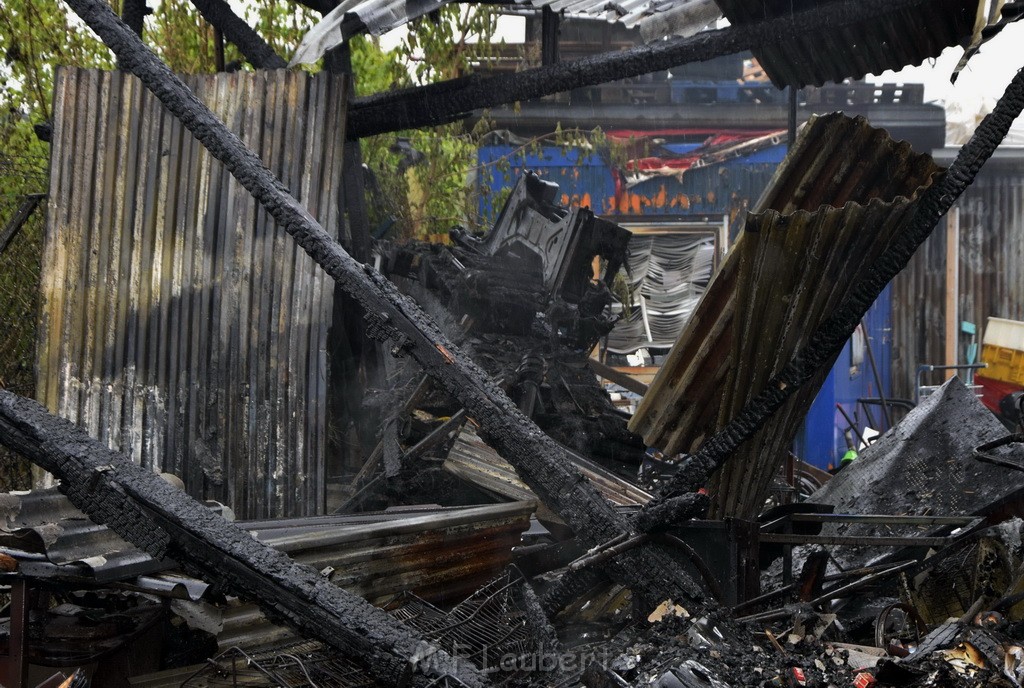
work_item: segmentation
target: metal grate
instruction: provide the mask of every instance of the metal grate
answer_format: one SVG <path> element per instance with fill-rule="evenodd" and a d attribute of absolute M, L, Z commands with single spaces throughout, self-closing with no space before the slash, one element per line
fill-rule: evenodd
<path fill-rule="evenodd" d="M 387 608 L 397 619 L 420 632 L 425 638 L 444 650 L 472 662 L 488 673 L 502 671 L 496 685 L 511 683 L 521 673 L 510 669 L 514 663 L 509 660 L 525 657 L 539 650 L 536 637 L 527 624 L 523 594 L 524 579 L 519 571 L 511 566 L 505 573 L 447 612 L 410 593 L 399 595 Z M 258 688 L 313 688 L 324 686 L 358 688 L 378 685 L 356 664 L 337 655 L 335 651 L 318 642 L 302 641 L 283 644 L 247 652 L 237 647 L 229 648 L 179 685 L 183 688 L 212 688 L 243 685 Z M 432 688 L 456 687 L 462 684 L 447 678 L 441 678 L 430 684 Z"/>
<path fill-rule="evenodd" d="M 536 650 L 536 640 L 527 625 L 522 596 L 523 578 L 517 570 L 511 567 L 506 573 L 492 581 L 446 613 L 410 593 L 404 593 L 390 606 L 393 615 L 406 624 L 418 630 L 428 639 L 447 652 L 465 658 L 484 670 L 500 669 L 503 660 L 522 657 Z"/>

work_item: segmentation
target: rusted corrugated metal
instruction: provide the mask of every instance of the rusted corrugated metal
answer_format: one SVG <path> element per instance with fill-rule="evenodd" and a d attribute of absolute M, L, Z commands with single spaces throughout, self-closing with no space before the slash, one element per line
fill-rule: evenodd
<path fill-rule="evenodd" d="M 325 350 L 334 286 L 225 170 L 135 78 L 117 71 L 59 70 L 55 91 L 50 195 L 43 266 L 37 397 L 52 411 L 85 427 L 92 435 L 144 465 L 181 476 L 190 495 L 222 501 L 249 518 L 313 514 L 323 509 L 326 360 Z M 330 232 L 341 226 L 339 197 L 345 112 L 340 78 L 275 71 L 188 77 L 186 82 L 264 161 Z"/>
<path fill-rule="evenodd" d="M 893 141 L 886 132 L 870 127 L 866 120 L 835 114 L 810 119 L 753 212 L 747 216 L 744 232 L 730 252 L 630 422 L 630 429 L 642 435 L 646 443 L 669 454 L 693 452 L 707 439 L 727 424 L 807 342 L 820 323 L 833 311 L 861 271 L 883 251 L 916 206 L 916 195 L 940 169 L 929 156 L 914 153 L 907 143 Z M 760 511 L 776 470 L 787 453 L 800 424 L 831 366 L 831 362 L 778 410 L 771 420 L 725 463 L 713 480 L 711 517 L 753 518 Z"/>
<path fill-rule="evenodd" d="M 997 152 L 956 204 L 959 211 L 959 313 L 956 320 L 974 322 L 978 327 L 978 343 L 988 316 L 1024 321 L 1024 151 L 1016 148 Z M 918 251 L 908 266 L 893 282 L 893 383 L 895 396 L 913 399 L 916 369 L 921 364 L 945 364 L 946 231 L 943 223 Z M 935 155 L 938 160 L 949 163 L 957 151 L 948 149 Z M 969 338 L 961 337 L 959 362 L 964 362 L 963 352 Z M 942 377 L 933 377 L 925 381 L 936 385 Z"/>
<path fill-rule="evenodd" d="M 886 70 L 921 64 L 927 58 L 937 57 L 945 47 L 956 45 L 972 35 L 978 0 L 934 0 L 917 11 L 904 10 L 886 22 L 873 18 L 855 26 L 807 35 L 797 41 L 764 46 L 753 53 L 767 74 L 777 86 L 819 86 L 830 81 L 840 83 L 847 78 L 859 79 L 867 74 L 880 74 Z M 820 0 L 716 0 L 728 20 L 736 25 L 785 16 L 821 5 Z"/>

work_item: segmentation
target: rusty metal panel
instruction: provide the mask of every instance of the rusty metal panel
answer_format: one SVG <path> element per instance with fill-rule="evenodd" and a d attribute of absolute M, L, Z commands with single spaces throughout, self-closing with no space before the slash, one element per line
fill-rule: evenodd
<path fill-rule="evenodd" d="M 885 131 L 871 128 L 866 120 L 836 114 L 810 119 L 753 212 L 747 216 L 744 231 L 724 262 L 630 422 L 630 429 L 642 435 L 646 444 L 669 454 L 692 452 L 737 415 L 747 401 L 760 392 L 802 346 L 838 304 L 861 272 L 883 251 L 916 206 L 917 195 L 941 169 L 927 155 L 916 154 L 906 142 L 894 142 Z M 727 461 L 713 479 L 711 517 L 753 518 L 760 511 L 776 470 L 785 457 L 802 420 L 831 367 L 831 362 L 786 402 L 766 424 Z"/>
<path fill-rule="evenodd" d="M 945 47 L 957 45 L 971 36 L 979 0 L 934 0 L 916 11 L 904 10 L 889 21 L 869 20 L 854 26 L 808 35 L 795 42 L 764 45 L 753 52 L 767 74 L 778 87 L 795 86 L 800 88 L 810 85 L 820 86 L 829 81 L 840 83 L 847 78 L 859 79 L 867 74 L 880 74 L 886 70 L 921 64 L 927 58 L 937 57 Z M 817 0 L 715 0 L 728 20 L 736 25 L 780 17 L 815 7 L 821 3 Z"/>
<path fill-rule="evenodd" d="M 979 327 L 979 341 L 988 316 L 1024 321 L 1024 153 L 1009 148 L 996 154 L 957 203 L 960 225 L 958 320 L 973 322 Z M 941 364 L 945 362 L 944 336 L 945 302 L 946 232 L 940 226 L 917 252 L 909 265 L 893 282 L 893 383 L 895 396 L 913 398 L 916 368 L 922 364 Z M 951 161 L 955 151 L 946 150 L 935 155 L 942 162 Z M 961 339 L 961 353 L 967 340 Z"/>
<path fill-rule="evenodd" d="M 37 396 L 50 410 L 85 427 L 95 437 L 146 466 L 180 475 L 191 495 L 229 503 L 244 518 L 318 514 L 324 503 L 326 339 L 334 292 L 328 280 L 242 188 L 134 77 L 119 72 L 61 69 L 55 89 L 50 195 L 42 271 Z M 345 108 L 343 84 L 338 77 L 274 71 L 185 77 L 188 85 L 282 180 L 329 232 L 342 227 L 339 201 Z"/>

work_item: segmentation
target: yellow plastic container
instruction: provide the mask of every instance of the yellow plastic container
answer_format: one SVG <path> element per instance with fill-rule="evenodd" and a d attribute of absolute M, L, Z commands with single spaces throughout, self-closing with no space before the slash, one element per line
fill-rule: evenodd
<path fill-rule="evenodd" d="M 978 374 L 988 378 L 1024 386 L 1024 322 L 1010 320 L 999 318 L 988 318 L 983 343 L 981 360 L 989 366 Z"/>
<path fill-rule="evenodd" d="M 1024 386 L 1024 352 L 999 346 L 985 344 L 982 351 L 982 361 L 989 366 L 978 373 L 983 376 L 992 379 Z"/>

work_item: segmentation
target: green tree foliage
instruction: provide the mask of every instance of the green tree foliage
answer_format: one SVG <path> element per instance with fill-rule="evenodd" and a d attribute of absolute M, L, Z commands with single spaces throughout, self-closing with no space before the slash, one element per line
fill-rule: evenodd
<path fill-rule="evenodd" d="M 374 175 L 378 189 L 371 202 L 371 219 L 380 230 L 394 221 L 396 236 L 426 240 L 438 237 L 457 224 L 478 230 L 483 220 L 477 216 L 473 190 L 466 180 L 476 163 L 476 150 L 481 137 L 489 128 L 483 118 L 471 131 L 461 123 L 376 136 L 363 141 L 364 160 Z M 465 75 L 493 60 L 503 44 L 494 42 L 498 14 L 492 7 L 449 4 L 435 14 L 412 22 L 405 41 L 392 51 L 383 51 L 375 38 L 361 37 L 351 41 L 353 65 L 358 96 L 394 88 L 422 85 Z M 410 150 L 418 153 L 415 164 L 410 165 Z"/>

